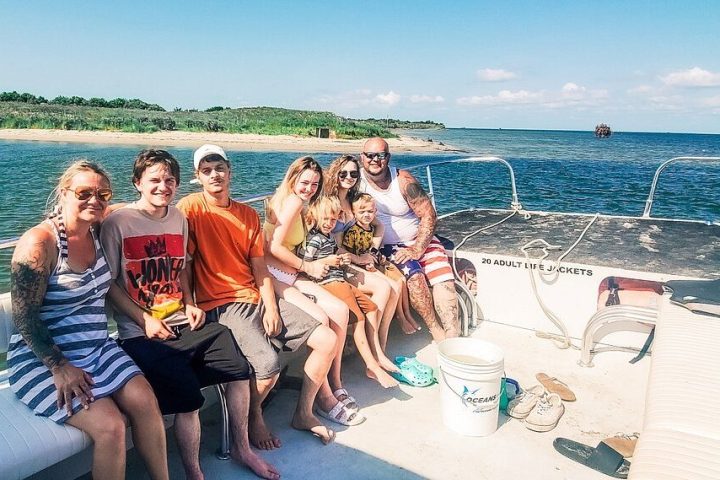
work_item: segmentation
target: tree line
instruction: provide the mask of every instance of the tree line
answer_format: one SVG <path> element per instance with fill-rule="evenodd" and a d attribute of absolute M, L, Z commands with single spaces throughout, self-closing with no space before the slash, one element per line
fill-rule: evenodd
<path fill-rule="evenodd" d="M 31 104 L 44 104 L 68 106 L 82 106 L 95 107 L 136 109 L 154 111 L 165 111 L 165 109 L 156 104 L 151 104 L 138 99 L 132 99 L 116 98 L 111 100 L 107 100 L 103 98 L 95 97 L 88 99 L 78 96 L 57 96 L 51 100 L 28 93 L 20 93 L 14 91 L 0 93 L 0 102 L 17 102 Z"/>
<path fill-rule="evenodd" d="M 175 130 L 188 131 L 300 135 L 305 136 L 316 136 L 318 128 L 329 128 L 337 138 L 365 138 L 375 136 L 394 137 L 389 128 L 444 128 L 443 124 L 430 121 L 407 121 L 388 118 L 382 119 L 355 119 L 342 117 L 330 112 L 296 110 L 270 107 L 250 107 L 234 108 L 214 106 L 202 111 L 178 108 L 168 111 L 158 105 L 150 104 L 138 99 L 113 99 L 91 98 L 59 96 L 49 101 L 45 97 L 13 92 L 0 92 L 0 128 L 31 128 L 77 130 L 101 130 L 135 132 L 171 131 Z"/>

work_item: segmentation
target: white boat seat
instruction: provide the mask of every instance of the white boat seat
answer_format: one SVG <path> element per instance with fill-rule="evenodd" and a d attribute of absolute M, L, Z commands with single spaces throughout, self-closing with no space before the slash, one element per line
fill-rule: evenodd
<path fill-rule="evenodd" d="M 10 338 L 15 329 L 14 323 L 12 321 L 12 310 L 9 292 L 4 294 L 0 295 L 0 353 L 3 353 L 7 352 Z"/>
<path fill-rule="evenodd" d="M 596 353 L 613 350 L 628 351 L 639 351 L 635 349 L 608 345 L 601 347 L 596 346 L 606 336 L 614 332 L 631 331 L 649 334 L 655 326 L 658 312 L 657 308 L 618 304 L 608 306 L 596 312 L 588 322 L 583 333 L 581 353 L 581 357 L 578 364 L 585 367 L 593 367 L 592 358 Z"/>
<path fill-rule="evenodd" d="M 5 480 L 23 479 L 77 455 L 73 462 L 65 468 L 61 477 L 71 479 L 90 471 L 92 458 L 90 447 L 93 443 L 89 436 L 69 425 L 59 425 L 49 419 L 38 416 L 15 396 L 9 385 L 9 371 L 0 371 L 0 479 Z M 226 458 L 229 451 L 229 430 L 226 403 L 220 388 L 208 388 L 203 391 L 206 398 L 204 408 L 219 400 L 221 405 L 221 444 L 218 450 L 218 457 Z M 10 293 L 0 295 L 0 353 L 6 353 L 10 336 L 15 330 L 11 311 Z M 172 425 L 173 416 L 165 416 L 166 428 Z M 48 473 L 47 478 L 61 478 L 53 473 Z M 133 445 L 128 433 L 128 449 Z"/>
<path fill-rule="evenodd" d="M 720 318 L 711 316 L 693 313 L 685 308 L 670 303 L 666 295 L 661 301 L 655 335 L 646 400 L 643 429 L 633 456 L 629 477 L 633 480 L 716 480 L 720 478 L 720 417 L 716 403 L 720 396 L 720 349 L 717 344 L 720 337 Z"/>
<path fill-rule="evenodd" d="M 91 439 L 79 430 L 71 426 L 59 425 L 48 419 L 37 416 L 26 405 L 19 401 L 11 390 L 6 377 L 0 379 L 0 440 L 0 478 L 7 480 L 25 478 L 78 453 L 91 445 Z"/>

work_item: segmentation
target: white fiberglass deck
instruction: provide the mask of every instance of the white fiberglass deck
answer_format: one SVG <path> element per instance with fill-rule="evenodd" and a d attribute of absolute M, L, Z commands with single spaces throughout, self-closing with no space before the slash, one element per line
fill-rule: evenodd
<path fill-rule="evenodd" d="M 545 433 L 529 431 L 520 421 L 501 415 L 499 429 L 489 437 L 463 437 L 448 430 L 441 424 L 440 385 L 424 388 L 402 387 L 385 390 L 365 377 L 361 362 L 356 355 L 347 358 L 344 365 L 345 386 L 356 397 L 368 419 L 362 425 L 354 427 L 337 426 L 337 439 L 332 445 L 324 446 L 309 434 L 293 430 L 289 425 L 297 395 L 295 390 L 281 389 L 266 411 L 266 419 L 284 443 L 281 449 L 261 454 L 280 469 L 284 478 L 305 480 L 314 478 L 391 479 L 516 479 L 521 478 L 556 479 L 603 479 L 608 477 L 569 460 L 554 451 L 552 444 L 554 437 L 562 436 L 595 446 L 601 439 L 619 432 L 637 432 L 641 429 L 650 359 L 646 358 L 633 366 L 627 363 L 633 354 L 618 352 L 601 353 L 595 357 L 595 368 L 581 368 L 576 363 L 580 355 L 578 350 L 559 350 L 549 341 L 536 338 L 533 332 L 485 321 L 472 335 L 492 342 L 504 349 L 506 373 L 527 388 L 535 383 L 535 373 L 542 372 L 562 378 L 577 394 L 577 402 L 566 403 L 566 413 L 555 430 Z M 249 471 L 230 462 L 215 459 L 219 414 L 216 405 L 203 413 L 202 463 L 207 479 L 232 479 L 255 478 Z M 393 331 L 388 353 L 409 355 L 415 352 L 422 361 L 437 367 L 436 348 L 425 333 L 409 337 Z M 171 478 L 184 478 L 174 439 L 169 438 Z M 140 460 L 130 454 L 127 478 L 147 478 Z"/>

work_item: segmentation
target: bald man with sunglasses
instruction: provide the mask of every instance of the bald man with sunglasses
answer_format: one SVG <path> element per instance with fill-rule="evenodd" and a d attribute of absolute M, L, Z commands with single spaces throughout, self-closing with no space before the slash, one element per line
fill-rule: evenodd
<path fill-rule="evenodd" d="M 438 342 L 446 338 L 457 337 L 460 331 L 453 273 L 443 246 L 434 234 L 437 220 L 436 212 L 427 194 L 412 174 L 407 171 L 389 167 L 391 157 L 388 144 L 384 139 L 377 137 L 366 140 L 361 157 L 362 166 L 360 190 L 372 195 L 377 205 L 378 217 L 385 227 L 382 253 L 403 272 L 406 278 L 411 304 L 425 322 L 434 340 Z"/>

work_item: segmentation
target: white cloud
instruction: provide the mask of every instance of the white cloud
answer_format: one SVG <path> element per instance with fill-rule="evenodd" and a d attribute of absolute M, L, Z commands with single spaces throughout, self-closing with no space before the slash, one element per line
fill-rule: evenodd
<path fill-rule="evenodd" d="M 398 104 L 403 97 L 393 91 L 386 93 L 376 93 L 369 89 L 355 89 L 357 90 L 322 95 L 314 100 L 320 104 L 329 106 L 329 108 L 334 108 L 355 109 L 374 105 L 391 106 Z"/>
<path fill-rule="evenodd" d="M 474 96 L 457 98 L 457 103 L 461 105 L 483 105 L 487 106 L 500 105 L 508 105 L 527 104 L 540 103 L 543 97 L 542 92 L 532 92 L 525 90 L 521 90 L 514 92 L 507 90 L 502 90 L 496 95 Z"/>
<path fill-rule="evenodd" d="M 549 100 L 546 105 L 549 107 L 556 108 L 570 106 L 597 106 L 610 96 L 606 89 L 595 89 L 591 90 L 584 86 L 571 82 L 565 83 L 556 97 Z"/>
<path fill-rule="evenodd" d="M 715 87 L 720 86 L 720 73 L 713 73 L 698 67 L 696 67 L 683 71 L 673 72 L 659 79 L 667 86 L 692 87 Z"/>
<path fill-rule="evenodd" d="M 401 96 L 393 91 L 391 91 L 385 94 L 379 94 L 375 96 L 375 99 L 378 103 L 391 106 L 397 104 L 401 100 Z"/>
<path fill-rule="evenodd" d="M 409 99 L 411 103 L 421 104 L 422 103 L 442 103 L 445 101 L 444 97 L 437 95 L 438 96 L 422 95 L 410 95 Z"/>
<path fill-rule="evenodd" d="M 515 73 L 502 69 L 498 69 L 486 68 L 477 71 L 477 76 L 480 80 L 488 82 L 500 82 L 510 80 L 517 78 L 517 76 Z"/>
<path fill-rule="evenodd" d="M 563 95 L 584 95 L 587 89 L 576 84 L 571 82 L 569 82 L 562 86 L 561 91 Z"/>
<path fill-rule="evenodd" d="M 461 105 L 503 106 L 524 105 L 539 105 L 549 108 L 560 108 L 572 106 L 597 106 L 604 104 L 609 95 L 608 91 L 604 89 L 590 89 L 572 82 L 567 82 L 557 92 L 520 90 L 516 91 L 502 90 L 495 95 L 473 96 L 457 98 L 456 102 Z"/>

